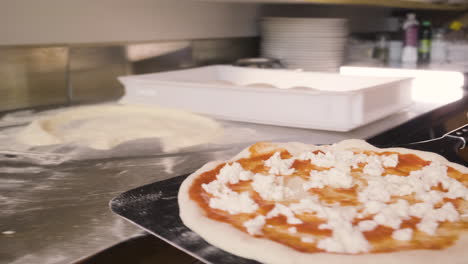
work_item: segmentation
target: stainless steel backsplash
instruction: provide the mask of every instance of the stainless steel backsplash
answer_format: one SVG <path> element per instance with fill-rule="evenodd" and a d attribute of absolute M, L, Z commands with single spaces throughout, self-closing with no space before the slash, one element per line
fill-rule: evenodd
<path fill-rule="evenodd" d="M 0 47 L 0 111 L 42 105 L 62 104 L 68 102 L 67 89 L 67 77 L 68 49 L 65 47 Z"/>
<path fill-rule="evenodd" d="M 171 70 L 221 63 L 231 64 L 237 59 L 241 58 L 258 56 L 258 38 L 227 38 L 219 39 L 168 41 L 160 41 L 140 43 L 127 43 L 84 45 L 43 46 L 0 46 L 0 112 L 21 109 L 44 106 L 75 104 L 89 103 L 115 100 L 124 94 L 124 87 L 118 82 L 117 77 L 123 75 L 147 73 Z"/>

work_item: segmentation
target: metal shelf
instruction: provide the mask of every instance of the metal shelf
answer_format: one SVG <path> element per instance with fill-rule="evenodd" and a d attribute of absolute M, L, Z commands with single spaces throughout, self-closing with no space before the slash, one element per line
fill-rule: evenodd
<path fill-rule="evenodd" d="M 458 4 L 436 3 L 432 3 L 421 1 L 416 1 L 394 0 L 304 0 L 304 2 L 309 3 L 334 4 L 358 5 L 377 6 L 398 8 L 417 9 L 447 10 L 458 11 L 468 10 L 468 4 Z"/>
<path fill-rule="evenodd" d="M 447 11 L 463 11 L 468 10 L 468 4 L 459 4 L 437 3 L 431 3 L 426 1 L 420 0 L 203 0 L 201 1 L 216 2 L 239 2 L 248 3 L 246 2 L 255 3 L 285 3 L 294 4 L 323 4 L 342 5 L 369 6 L 412 9 L 446 10 Z"/>

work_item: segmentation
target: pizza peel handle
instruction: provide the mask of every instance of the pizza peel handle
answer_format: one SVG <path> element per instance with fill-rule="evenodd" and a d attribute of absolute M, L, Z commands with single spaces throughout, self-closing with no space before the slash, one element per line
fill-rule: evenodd
<path fill-rule="evenodd" d="M 460 149 L 467 147 L 468 139 L 468 124 L 465 124 L 465 125 L 446 134 L 445 136 L 449 137 L 453 137 L 457 138 L 462 141 L 463 141 L 463 146 L 460 147 Z"/>
<path fill-rule="evenodd" d="M 468 161 L 466 157 L 464 158 L 461 153 L 468 151 L 468 124 L 461 127 L 449 132 L 441 137 L 435 139 L 407 144 L 401 145 L 397 145 L 385 146 L 388 147 L 401 147 L 425 151 L 435 152 L 443 156 L 448 160 L 454 162 L 459 163 L 465 166 L 468 166 Z"/>

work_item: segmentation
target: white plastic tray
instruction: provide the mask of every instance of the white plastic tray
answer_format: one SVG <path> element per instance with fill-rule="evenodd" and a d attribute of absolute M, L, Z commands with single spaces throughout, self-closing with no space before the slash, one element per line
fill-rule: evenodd
<path fill-rule="evenodd" d="M 401 78 L 346 76 L 333 73 L 302 72 L 287 70 L 273 70 L 246 68 L 221 65 L 216 65 L 191 69 L 140 75 L 118 77 L 125 87 L 125 93 L 120 103 L 145 104 L 152 104 L 183 109 L 213 116 L 223 119 L 295 127 L 339 131 L 348 131 L 393 113 L 411 104 L 411 78 Z"/>

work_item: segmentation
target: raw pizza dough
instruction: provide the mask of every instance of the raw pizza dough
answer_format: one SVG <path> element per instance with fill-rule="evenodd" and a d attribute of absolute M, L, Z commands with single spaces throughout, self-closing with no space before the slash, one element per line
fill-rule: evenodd
<path fill-rule="evenodd" d="M 340 263 L 381 264 L 403 264 L 452 263 L 457 264 L 468 263 L 468 232 L 462 233 L 453 246 L 440 250 L 415 250 L 397 251 L 386 253 L 337 254 L 333 253 L 303 253 L 279 243 L 269 240 L 252 236 L 235 228 L 228 223 L 217 221 L 207 217 L 205 213 L 194 200 L 189 197 L 189 190 L 196 178 L 200 175 L 211 170 L 224 163 L 250 157 L 250 151 L 248 147 L 229 161 L 215 161 L 207 164 L 194 173 L 187 177 L 180 187 L 178 195 L 178 201 L 180 209 L 180 216 L 184 224 L 198 234 L 208 242 L 217 247 L 233 254 L 265 263 L 292 264 L 310 263 L 319 264 L 336 264 Z M 379 152 L 386 151 L 404 154 L 414 154 L 428 161 L 436 161 L 451 167 L 465 174 L 468 173 L 468 169 L 458 164 L 448 162 L 445 158 L 433 153 L 400 148 L 379 149 L 361 140 L 346 140 L 334 145 L 335 150 L 344 150 L 355 149 Z M 300 143 L 267 143 L 264 152 L 279 149 L 286 149 L 294 156 L 307 151 L 321 150 L 323 146 L 308 145 Z M 467 209 L 462 217 L 464 221 L 468 221 Z"/>
<path fill-rule="evenodd" d="M 145 138 L 160 138 L 164 152 L 209 142 L 222 134 L 222 127 L 212 119 L 180 110 L 152 106 L 130 105 L 116 105 L 83 106 L 57 113 L 51 116 L 42 117 L 34 121 L 18 134 L 16 138 L 19 142 L 33 146 L 38 146 L 70 143 L 87 146 L 94 149 L 106 150 L 127 141 Z"/>

